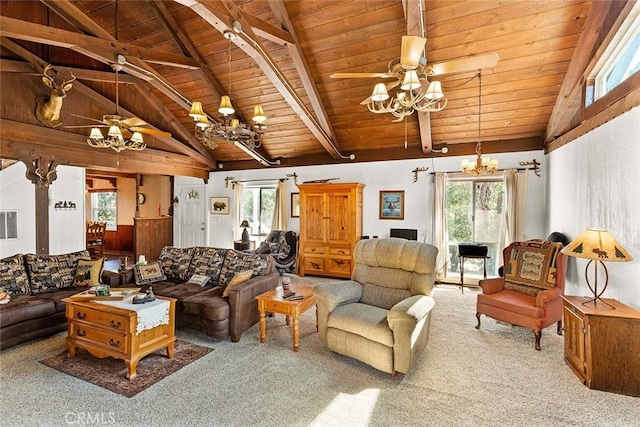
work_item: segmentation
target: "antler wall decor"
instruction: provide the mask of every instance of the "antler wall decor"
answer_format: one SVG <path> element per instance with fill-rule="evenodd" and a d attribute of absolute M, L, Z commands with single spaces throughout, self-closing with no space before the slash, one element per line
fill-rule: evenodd
<path fill-rule="evenodd" d="M 77 78 L 71 73 L 71 80 L 64 80 L 59 84 L 56 83 L 54 77 L 47 74 L 52 67 L 50 63 L 44 68 L 42 80 L 45 85 L 51 89 L 49 96 L 41 96 L 36 99 L 36 116 L 38 120 L 47 126 L 53 128 L 59 126 L 62 122 L 60 115 L 63 99 L 67 96 L 67 92 L 72 88 L 72 82 Z"/>
<path fill-rule="evenodd" d="M 26 165 L 27 169 L 25 176 L 34 184 L 45 188 L 49 188 L 49 185 L 57 179 L 57 174 L 56 169 L 57 163 L 52 159 L 47 159 L 43 156 L 39 158 L 28 160 L 21 160 Z"/>
<path fill-rule="evenodd" d="M 529 169 L 533 170 L 536 176 L 540 177 L 540 170 L 539 166 L 542 164 L 538 163 L 534 158 L 533 161 L 528 162 L 524 162 L 522 161 L 518 163 L 522 166 L 528 167 L 526 166 L 533 166 Z"/>
<path fill-rule="evenodd" d="M 427 167 L 417 167 L 412 171 L 414 176 L 413 182 L 416 183 L 418 180 L 418 173 L 420 172 L 424 172 L 428 171 L 429 168 Z"/>

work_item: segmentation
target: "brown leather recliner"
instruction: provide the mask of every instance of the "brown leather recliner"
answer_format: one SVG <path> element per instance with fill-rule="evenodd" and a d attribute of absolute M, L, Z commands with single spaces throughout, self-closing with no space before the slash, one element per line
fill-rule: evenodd
<path fill-rule="evenodd" d="M 476 330 L 480 328 L 480 315 L 484 314 L 494 319 L 534 330 L 536 350 L 540 350 L 541 331 L 556 322 L 558 323 L 558 334 L 561 335 L 562 315 L 562 296 L 564 292 L 567 258 L 560 251 L 563 247 L 561 243 L 555 243 L 548 240 L 532 240 L 524 242 L 514 242 L 504 249 L 505 271 L 504 277 L 481 280 L 479 284 L 483 292 L 477 296 L 477 322 Z"/>

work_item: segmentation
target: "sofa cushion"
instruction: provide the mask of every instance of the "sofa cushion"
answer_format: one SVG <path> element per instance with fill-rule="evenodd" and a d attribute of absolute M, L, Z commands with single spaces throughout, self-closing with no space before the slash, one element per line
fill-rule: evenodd
<path fill-rule="evenodd" d="M 60 255 L 39 255 L 29 254 L 25 255 L 25 259 L 30 281 L 31 294 L 34 294 L 66 288 L 72 286 L 79 259 L 90 259 L 89 253 L 86 249 L 82 251 Z"/>
<path fill-rule="evenodd" d="M 523 242 L 514 242 L 509 258 L 505 263 L 505 290 L 511 290 L 533 296 L 536 296 L 539 291 L 552 288 L 556 286 L 556 261 L 557 255 L 562 248 L 562 244 L 549 241 L 532 240 Z"/>
<path fill-rule="evenodd" d="M 171 287 L 165 287 L 160 290 L 156 291 L 156 288 L 154 286 L 153 289 L 154 293 L 163 296 L 171 297 L 183 301 L 187 298 L 201 293 L 213 287 L 210 285 L 205 285 L 204 287 L 197 285 L 178 284 Z"/>
<path fill-rule="evenodd" d="M 152 283 L 166 280 L 167 279 L 161 266 L 159 262 L 155 262 L 145 265 L 134 265 L 135 282 L 139 285 Z"/>
<path fill-rule="evenodd" d="M 0 260 L 0 287 L 4 288 L 6 293 L 11 296 L 15 296 L 23 294 L 29 294 L 31 290 L 30 289 L 28 277 L 24 262 L 24 258 L 22 254 L 17 254 L 10 257 L 4 258 Z"/>
<path fill-rule="evenodd" d="M 104 258 L 93 260 L 88 260 L 80 259 L 78 262 L 74 278 L 73 286 L 77 287 L 90 286 L 97 286 L 101 284 L 101 276 L 104 263 Z"/>
<path fill-rule="evenodd" d="M 536 297 L 527 295 L 518 292 L 506 290 L 495 294 L 478 294 L 477 304 L 482 305 L 486 305 L 503 310 L 508 311 L 531 318 L 543 318 L 545 315 L 545 309 L 536 306 Z"/>
<path fill-rule="evenodd" d="M 228 303 L 222 296 L 223 288 L 219 287 L 214 288 L 190 297 L 185 298 L 183 302 L 183 308 L 185 313 L 192 314 L 196 314 L 201 316 L 205 319 L 212 321 L 221 321 L 229 318 L 230 314 L 230 308 Z"/>
<path fill-rule="evenodd" d="M 226 255 L 227 249 L 222 249 L 207 247 L 195 247 L 192 258 L 187 271 L 187 277 L 190 277 L 196 274 L 204 276 L 209 276 L 211 279 L 209 283 L 217 286 L 223 262 Z"/>
<path fill-rule="evenodd" d="M 55 314 L 55 307 L 52 301 L 28 295 L 18 295 L 11 300 L 8 304 L 0 305 L 0 323 L 3 328 L 15 324 L 37 318 L 49 316 Z"/>
<path fill-rule="evenodd" d="M 55 309 L 56 313 L 63 312 L 65 311 L 65 302 L 61 299 L 70 297 L 76 294 L 84 291 L 89 289 L 89 287 L 74 287 L 53 292 L 49 292 L 38 294 L 37 298 L 53 302 Z"/>
<path fill-rule="evenodd" d="M 392 348 L 394 344 L 393 333 L 387 322 L 387 318 L 388 310 L 365 304 L 357 303 L 351 303 L 338 306 L 331 313 L 327 322 L 327 327 L 346 331 L 352 334 L 361 336 L 371 341 L 374 341 Z"/>
<path fill-rule="evenodd" d="M 194 251 L 194 247 L 188 248 L 179 248 L 167 246 L 162 249 L 162 250 L 158 260 L 162 267 L 164 274 L 167 278 L 176 279 L 187 280 L 191 275 L 187 273 Z"/>
<path fill-rule="evenodd" d="M 245 270 L 235 274 L 227 286 L 226 286 L 222 296 L 224 297 L 228 297 L 231 290 L 235 287 L 243 283 L 251 278 L 253 274 L 253 270 Z"/>
<path fill-rule="evenodd" d="M 262 254 L 248 254 L 229 249 L 225 257 L 218 282 L 218 285 L 223 286 L 227 286 L 235 274 L 235 273 L 247 270 L 253 270 L 253 277 L 266 274 L 269 268 L 270 255 Z"/>

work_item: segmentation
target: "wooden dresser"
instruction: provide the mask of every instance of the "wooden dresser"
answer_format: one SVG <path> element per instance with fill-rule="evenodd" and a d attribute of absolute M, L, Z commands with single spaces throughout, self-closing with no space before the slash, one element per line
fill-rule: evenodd
<path fill-rule="evenodd" d="M 300 198 L 299 273 L 302 277 L 306 274 L 346 278 L 350 278 L 353 267 L 353 250 L 362 233 L 362 213 L 364 184 L 356 183 L 331 183 L 327 184 L 299 184 Z"/>
<path fill-rule="evenodd" d="M 640 312 L 613 299 L 603 299 L 616 308 L 614 309 L 600 302 L 596 307 L 593 303 L 582 304 L 591 298 L 572 296 L 563 296 L 564 311 L 563 318 L 564 323 L 565 361 L 582 382 L 590 388 L 633 396 L 640 396 Z"/>

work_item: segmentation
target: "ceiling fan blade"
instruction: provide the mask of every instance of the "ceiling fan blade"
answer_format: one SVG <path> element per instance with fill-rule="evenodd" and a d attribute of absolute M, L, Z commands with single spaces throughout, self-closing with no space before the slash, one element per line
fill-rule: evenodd
<path fill-rule="evenodd" d="M 126 126 L 129 127 L 136 126 L 134 127 L 140 126 L 144 126 L 148 124 L 148 123 L 141 119 L 137 117 L 132 117 L 125 119 L 121 120 L 121 123 Z"/>
<path fill-rule="evenodd" d="M 63 126 L 66 128 L 106 128 L 110 126 L 105 124 L 101 124 L 99 125 L 81 125 Z"/>
<path fill-rule="evenodd" d="M 156 136 L 165 137 L 170 137 L 171 133 L 158 130 L 154 129 L 138 127 L 129 127 L 128 129 L 133 132 L 139 132 L 143 134 L 148 134 Z"/>
<path fill-rule="evenodd" d="M 440 75 L 470 71 L 493 67 L 499 62 L 499 57 L 497 53 L 493 52 L 494 53 L 489 53 L 471 56 L 435 64 L 430 66 L 431 69 L 428 73 L 428 75 Z"/>
<path fill-rule="evenodd" d="M 403 36 L 402 39 L 400 62 L 405 69 L 416 69 L 420 63 L 420 60 L 423 55 L 427 39 L 417 36 Z"/>
<path fill-rule="evenodd" d="M 395 75 L 390 73 L 348 73 L 336 72 L 338 73 L 333 73 L 328 77 L 333 78 L 388 78 L 395 77 Z"/>
<path fill-rule="evenodd" d="M 92 118 L 79 115 L 71 113 L 71 117 L 72 116 L 88 120 L 96 122 L 103 124 L 105 124 L 106 123 L 102 120 L 99 120 Z"/>

